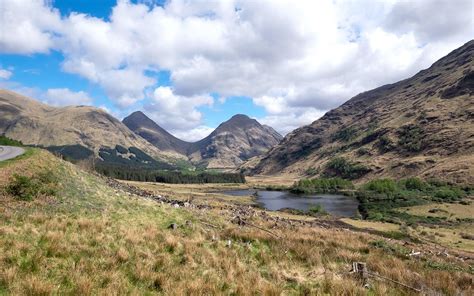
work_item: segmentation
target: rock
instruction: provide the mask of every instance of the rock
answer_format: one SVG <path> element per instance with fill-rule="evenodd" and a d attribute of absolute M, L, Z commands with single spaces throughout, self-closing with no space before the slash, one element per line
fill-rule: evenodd
<path fill-rule="evenodd" d="M 227 247 L 231 247 L 232 243 L 233 242 L 229 239 L 228 241 L 227 239 L 226 246 Z"/>
<path fill-rule="evenodd" d="M 179 204 L 175 203 L 177 204 L 173 204 L 174 209 L 175 208 L 179 208 L 180 207 Z"/>

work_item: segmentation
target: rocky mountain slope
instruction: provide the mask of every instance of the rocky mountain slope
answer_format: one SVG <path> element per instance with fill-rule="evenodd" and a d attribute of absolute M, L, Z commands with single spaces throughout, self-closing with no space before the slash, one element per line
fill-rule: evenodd
<path fill-rule="evenodd" d="M 341 106 L 328 112 L 321 118 L 288 134 L 281 142 L 262 157 L 252 170 L 256 174 L 287 174 L 300 176 L 331 175 L 342 172 L 354 179 L 367 178 L 374 176 L 395 177 L 418 176 L 426 178 L 440 178 L 458 182 L 467 182 L 474 185 L 474 41 L 470 41 L 463 46 L 436 62 L 429 68 L 408 79 L 359 94 Z"/>
<path fill-rule="evenodd" d="M 6 90 L 0 90 L 0 133 L 12 139 L 19 140 L 28 145 L 37 145 L 47 147 L 54 147 L 54 151 L 65 149 L 73 150 L 77 153 L 85 153 L 89 150 L 99 156 L 99 150 L 109 147 L 113 149 L 117 146 L 127 149 L 131 147 L 137 148 L 155 158 L 162 158 L 175 157 L 177 153 L 172 154 L 163 152 L 132 132 L 122 123 L 104 111 L 98 108 L 83 106 L 74 106 L 59 108 L 52 107 L 13 92 Z"/>
<path fill-rule="evenodd" d="M 201 166 L 211 168 L 234 168 L 250 158 L 264 153 L 277 144 L 282 138 L 275 130 L 270 127 L 261 124 L 257 121 L 245 115 L 236 115 L 216 128 L 209 136 L 195 143 L 191 143 L 180 140 L 171 135 L 147 117 L 142 112 L 136 112 L 124 119 L 123 123 L 136 133 L 141 136 L 160 149 L 178 152 L 189 157 L 192 162 Z"/>

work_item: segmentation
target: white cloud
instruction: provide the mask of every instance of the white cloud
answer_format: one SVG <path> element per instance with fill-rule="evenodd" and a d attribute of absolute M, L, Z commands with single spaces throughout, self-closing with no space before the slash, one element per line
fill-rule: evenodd
<path fill-rule="evenodd" d="M 13 72 L 9 70 L 0 68 L 0 79 L 8 80 L 11 76 L 12 76 Z"/>
<path fill-rule="evenodd" d="M 0 53 L 29 54 L 40 52 L 46 52 L 54 46 L 53 38 L 54 34 L 60 27 L 60 20 L 59 11 L 50 7 L 44 0 L 0 0 Z"/>
<path fill-rule="evenodd" d="M 54 89 L 48 89 L 44 95 L 44 102 L 50 105 L 57 106 L 66 106 L 87 105 L 91 105 L 93 101 L 88 94 L 82 91 L 76 92 L 70 90 L 66 88 L 56 88 Z"/>
<path fill-rule="evenodd" d="M 22 53 L 44 52 L 52 48 L 64 53 L 63 70 L 77 74 L 101 86 L 119 108 L 130 108 L 145 98 L 145 93 L 153 88 L 150 103 L 144 103 L 151 109 L 157 122 L 180 133 L 202 126 L 202 115 L 196 108 L 210 103 L 213 99 L 203 94 L 218 93 L 223 99 L 228 96 L 241 96 L 252 97 L 255 104 L 264 107 L 268 114 L 263 121 L 277 125 L 277 129 L 283 133 L 298 125 L 309 123 L 329 109 L 333 108 L 360 92 L 408 77 L 474 37 L 473 22 L 473 5 L 471 0 L 369 1 L 328 0 L 324 1 L 300 0 L 297 5 L 291 0 L 258 1 L 250 0 L 204 1 L 175 0 L 167 1 L 164 7 L 154 5 L 154 1 L 141 1 L 137 4 L 119 0 L 108 20 L 75 13 L 60 19 L 58 12 L 39 1 L 22 1 L 23 7 L 15 1 L 0 0 L 5 5 L 6 17 L 0 20 L 0 51 Z M 160 70 L 170 70 L 173 88 L 156 88 L 154 73 Z M 12 20 L 18 15 L 15 25 L 6 21 Z"/>
<path fill-rule="evenodd" d="M 210 134 L 216 128 L 212 128 L 207 126 L 197 126 L 196 128 L 185 130 L 172 131 L 172 134 L 178 138 L 189 142 L 195 142 L 200 140 L 204 138 Z"/>
<path fill-rule="evenodd" d="M 171 133 L 182 134 L 187 134 L 189 130 L 201 126 L 202 114 L 197 108 L 203 106 L 213 106 L 214 100 L 210 95 L 199 95 L 188 97 L 176 95 L 171 87 L 158 87 L 149 94 L 149 102 L 145 104 L 144 108 L 154 121 L 171 132 Z"/>

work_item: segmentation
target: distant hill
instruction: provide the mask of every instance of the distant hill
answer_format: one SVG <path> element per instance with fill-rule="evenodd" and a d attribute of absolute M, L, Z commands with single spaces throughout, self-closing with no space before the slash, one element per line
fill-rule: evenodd
<path fill-rule="evenodd" d="M 142 138 L 131 131 L 121 122 L 101 109 L 87 106 L 75 106 L 59 108 L 52 107 L 8 90 L 0 90 L 0 133 L 10 138 L 21 141 L 26 145 L 34 145 L 47 147 L 52 151 L 62 154 L 74 160 L 80 160 L 94 155 L 100 160 L 104 160 L 101 155 L 117 148 L 123 153 L 118 153 L 119 157 L 129 160 L 145 153 L 149 157 L 143 157 L 144 164 L 149 158 L 167 160 L 180 156 L 176 153 L 164 152 L 150 144 Z M 129 152 L 129 148 L 138 153 Z"/>
<path fill-rule="evenodd" d="M 197 142 L 191 143 L 180 140 L 170 134 L 154 122 L 141 112 L 135 112 L 123 120 L 123 123 L 136 133 L 158 148 L 165 151 L 173 151 L 188 156 L 193 163 L 203 167 L 214 168 L 233 168 L 238 166 L 250 158 L 264 153 L 277 144 L 283 137 L 270 127 L 262 125 L 257 121 L 245 115 L 238 114 L 220 125 L 207 137 Z"/>
<path fill-rule="evenodd" d="M 420 176 L 426 178 L 438 178 L 474 184 L 474 41 L 470 41 L 435 63 L 429 68 L 408 79 L 359 94 L 341 106 L 328 112 L 321 118 L 306 126 L 297 129 L 289 134 L 258 161 L 252 169 L 253 174 L 288 174 L 298 176 L 332 175 L 345 172 L 353 178 Z"/>

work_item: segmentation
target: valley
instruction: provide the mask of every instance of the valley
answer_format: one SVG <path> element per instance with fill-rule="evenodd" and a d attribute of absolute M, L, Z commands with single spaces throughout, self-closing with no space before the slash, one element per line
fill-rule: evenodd
<path fill-rule="evenodd" d="M 412 77 L 358 94 L 317 119 L 282 136 L 276 130 L 252 117 L 235 112 L 198 141 L 184 141 L 157 124 L 160 114 L 151 111 L 156 105 L 141 105 L 142 111 L 134 111 L 120 120 L 102 108 L 79 105 L 56 107 L 7 89 L 0 91 L 0 295 L 341 295 L 472 295 L 474 289 L 474 40 L 471 40 Z M 174 94 L 175 101 L 186 101 L 184 96 Z M 210 102 L 205 108 L 215 108 Z"/>
<path fill-rule="evenodd" d="M 279 212 L 269 212 L 250 206 L 253 200 L 228 197 L 218 193 L 210 194 L 205 192 L 235 188 L 249 188 L 251 183 L 239 185 L 181 185 L 133 182 L 121 183 L 82 170 L 40 149 L 32 149 L 32 153 L 27 157 L 8 164 L 1 172 L 0 183 L 7 191 L 2 193 L 0 218 L 0 291 L 18 294 L 95 294 L 158 293 L 179 295 L 184 293 L 209 294 L 230 293 L 247 294 L 257 291 L 262 294 L 311 293 L 363 294 L 367 292 L 357 275 L 349 273 L 353 261 L 366 262 L 369 270 L 378 275 L 402 283 L 410 288 L 388 281 L 371 277 L 369 291 L 378 294 L 416 294 L 420 291 L 443 291 L 448 294 L 471 291 L 473 253 L 408 236 L 394 239 L 397 228 L 376 226 L 374 221 L 365 225 L 349 226 L 361 220 L 339 220 L 328 217 L 311 217 Z M 34 196 L 28 197 L 21 193 L 13 194 L 13 173 L 23 175 L 30 180 L 43 180 L 42 187 Z M 422 252 L 414 258 L 412 252 Z M 265 185 L 257 180 L 257 186 Z"/>

